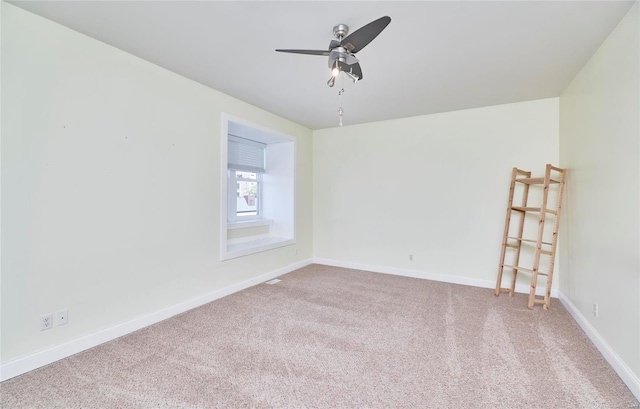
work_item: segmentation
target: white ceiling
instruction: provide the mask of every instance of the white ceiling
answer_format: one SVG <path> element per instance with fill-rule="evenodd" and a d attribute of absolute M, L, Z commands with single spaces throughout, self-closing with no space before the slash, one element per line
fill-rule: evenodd
<path fill-rule="evenodd" d="M 630 8 L 634 2 L 602 1 L 427 1 L 423 2 L 377 1 L 297 1 L 198 1 L 117 1 L 19 1 L 14 4 L 225 93 L 313 129 L 338 126 L 339 85 L 331 89 L 326 85 L 329 75 L 326 57 L 276 53 L 275 48 L 326 49 L 332 37 L 332 27 L 339 23 L 347 24 L 352 31 L 384 15 L 391 16 L 391 24 L 358 55 L 365 78 L 356 84 L 344 79 L 344 121 L 345 125 L 558 96 Z"/>

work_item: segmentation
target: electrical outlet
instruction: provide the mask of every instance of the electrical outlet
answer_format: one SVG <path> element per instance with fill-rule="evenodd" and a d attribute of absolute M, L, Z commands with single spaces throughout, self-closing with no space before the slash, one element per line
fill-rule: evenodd
<path fill-rule="evenodd" d="M 41 331 L 50 329 L 53 325 L 53 315 L 51 312 L 50 314 L 44 315 L 40 317 L 40 329 Z"/>
<path fill-rule="evenodd" d="M 595 317 L 599 317 L 599 307 L 597 303 L 594 303 L 593 306 L 593 313 Z"/>
<path fill-rule="evenodd" d="M 63 309 L 65 310 L 61 310 L 56 313 L 56 324 L 57 326 L 64 325 L 68 323 L 68 309 Z"/>
<path fill-rule="evenodd" d="M 414 261 L 414 256 L 413 254 L 409 254 L 409 261 Z"/>

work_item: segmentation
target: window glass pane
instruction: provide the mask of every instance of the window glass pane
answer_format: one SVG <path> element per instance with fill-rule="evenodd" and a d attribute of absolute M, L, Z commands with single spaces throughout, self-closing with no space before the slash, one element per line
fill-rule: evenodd
<path fill-rule="evenodd" d="M 236 171 L 237 187 L 237 216 L 256 216 L 258 212 L 259 181 L 256 173 L 240 171 Z"/>

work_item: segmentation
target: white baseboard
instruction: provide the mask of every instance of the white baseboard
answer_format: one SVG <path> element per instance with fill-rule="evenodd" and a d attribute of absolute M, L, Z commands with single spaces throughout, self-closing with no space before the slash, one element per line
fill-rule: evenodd
<path fill-rule="evenodd" d="M 640 379 L 617 354 L 585 317 L 569 299 L 561 291 L 558 296 L 561 302 L 607 361 L 627 386 L 636 398 L 640 401 Z"/>
<path fill-rule="evenodd" d="M 311 259 L 307 259 L 258 276 L 253 278 L 212 292 L 155 312 L 148 314 L 73 340 L 24 356 L 0 364 L 0 381 L 6 380 L 70 356 L 109 341 L 164 320 L 181 313 L 266 281 L 311 264 Z"/>
<path fill-rule="evenodd" d="M 322 258 L 314 258 L 312 263 L 331 266 L 361 270 L 380 273 L 410 277 L 470 286 L 495 289 L 496 282 L 492 280 L 477 279 L 440 273 L 427 272 L 423 271 L 384 266 L 371 265 L 345 261 Z M 529 285 L 517 284 L 514 292 L 520 293 L 529 294 Z M 551 297 L 558 298 L 558 291 L 554 287 L 551 292 Z M 541 287 L 537 289 L 537 295 L 544 296 L 544 288 Z"/>

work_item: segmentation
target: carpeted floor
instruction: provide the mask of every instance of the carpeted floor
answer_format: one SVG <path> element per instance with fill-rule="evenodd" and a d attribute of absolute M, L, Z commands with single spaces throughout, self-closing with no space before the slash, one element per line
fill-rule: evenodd
<path fill-rule="evenodd" d="M 640 408 L 639 403 L 556 299 L 548 311 L 527 309 L 525 295 L 494 297 L 492 290 L 316 265 L 312 265 L 281 277 L 282 282 L 274 285 L 262 284 L 0 384 L 0 407 L 5 408 L 306 408 Z"/>

